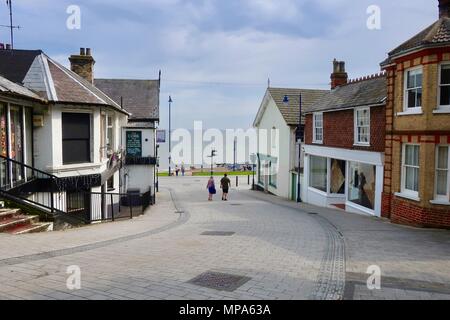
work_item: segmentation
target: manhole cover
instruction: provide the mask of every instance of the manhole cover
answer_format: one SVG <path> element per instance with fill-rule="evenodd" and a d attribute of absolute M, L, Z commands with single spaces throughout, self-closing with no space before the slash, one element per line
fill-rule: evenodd
<path fill-rule="evenodd" d="M 206 272 L 191 280 L 188 283 L 203 287 L 217 290 L 222 291 L 232 292 L 234 291 L 249 281 L 251 278 L 243 276 L 234 275 L 214 272 Z"/>
<path fill-rule="evenodd" d="M 219 231 L 206 231 L 208 232 L 204 232 L 200 235 L 207 236 L 231 236 L 235 234 L 235 232 Z"/>
<path fill-rule="evenodd" d="M 318 215 L 318 213 L 310 212 L 307 214 L 312 215 Z"/>

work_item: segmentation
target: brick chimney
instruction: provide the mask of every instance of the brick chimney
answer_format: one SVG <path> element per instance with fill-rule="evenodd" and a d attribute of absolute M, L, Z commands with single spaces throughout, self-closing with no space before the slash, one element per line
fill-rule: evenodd
<path fill-rule="evenodd" d="M 449 18 L 450 16 L 450 0 L 439 0 L 439 18 Z"/>
<path fill-rule="evenodd" d="M 331 89 L 335 89 L 337 87 L 348 83 L 348 75 L 345 70 L 345 62 L 334 59 L 333 64 L 333 72 L 331 75 Z"/>
<path fill-rule="evenodd" d="M 91 48 L 80 48 L 80 55 L 73 55 L 69 58 L 71 65 L 71 70 L 88 81 L 93 84 L 94 80 L 94 76 L 93 72 L 95 61 L 91 54 Z"/>

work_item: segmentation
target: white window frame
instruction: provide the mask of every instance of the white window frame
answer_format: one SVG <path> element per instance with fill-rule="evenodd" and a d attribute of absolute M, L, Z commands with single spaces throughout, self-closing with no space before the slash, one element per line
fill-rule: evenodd
<path fill-rule="evenodd" d="M 110 149 L 113 150 L 115 149 L 115 118 L 114 114 L 111 114 L 107 113 L 106 115 L 106 119 L 105 130 L 106 130 L 105 139 L 106 146 L 107 148 L 109 144 Z M 109 141 L 108 136 L 108 130 L 111 129 L 112 131 L 112 141 Z M 111 118 L 111 122 L 110 124 L 109 118 Z"/>
<path fill-rule="evenodd" d="M 371 108 L 369 107 L 365 107 L 361 108 L 356 108 L 354 111 L 354 143 L 355 145 L 364 146 L 370 146 L 371 136 Z M 358 112 L 360 112 L 361 111 L 368 111 L 368 126 L 367 124 L 368 130 L 368 142 L 359 141 L 359 130 Z"/>
<path fill-rule="evenodd" d="M 436 146 L 436 151 L 435 172 L 435 201 L 450 203 L 450 145 L 446 144 L 440 144 Z M 447 194 L 445 195 L 438 195 L 437 192 L 438 177 L 437 173 L 439 170 L 443 171 L 446 169 L 439 169 L 438 166 L 438 160 L 439 148 L 442 147 L 448 147 L 447 158 Z"/>
<path fill-rule="evenodd" d="M 402 147 L 402 154 L 401 175 L 401 195 L 403 195 L 407 197 L 410 197 L 416 200 L 419 200 L 420 182 L 420 153 L 421 149 L 420 148 L 420 144 L 409 143 L 405 143 Z M 418 146 L 419 148 L 419 164 L 417 167 L 415 166 L 408 166 L 408 167 L 418 168 L 419 170 L 419 176 L 418 187 L 419 191 L 412 190 L 406 189 L 406 167 L 405 163 L 406 157 L 406 147 L 409 146 Z"/>
<path fill-rule="evenodd" d="M 437 94 L 438 100 L 437 109 L 433 112 L 436 113 L 450 113 L 450 105 L 441 105 L 441 89 L 443 86 L 450 87 L 450 84 L 441 85 L 442 77 L 442 67 L 445 66 L 450 66 L 450 62 L 445 62 L 447 63 L 442 63 L 439 65 L 438 82 L 438 96 Z"/>
<path fill-rule="evenodd" d="M 414 114 L 421 114 L 423 113 L 422 109 L 423 105 L 423 67 L 419 65 L 419 67 L 410 68 L 404 71 L 404 90 L 403 88 L 404 102 L 403 111 L 405 111 L 401 113 L 401 115 Z M 419 89 L 417 88 L 422 88 L 422 104 L 420 107 L 408 108 L 408 91 L 410 90 Z M 422 74 L 422 86 L 408 89 L 407 87 L 408 85 L 408 73 L 410 72 L 417 71 L 415 70 L 420 70 Z"/>
<path fill-rule="evenodd" d="M 324 134 L 324 130 L 323 113 L 321 112 L 317 113 L 314 113 L 313 116 L 313 143 L 318 144 L 323 144 Z M 316 117 L 319 116 L 321 117 L 321 122 L 322 126 L 321 127 L 317 127 L 316 124 Z M 322 133 L 321 134 L 321 139 L 317 139 L 317 129 L 321 129 Z"/>

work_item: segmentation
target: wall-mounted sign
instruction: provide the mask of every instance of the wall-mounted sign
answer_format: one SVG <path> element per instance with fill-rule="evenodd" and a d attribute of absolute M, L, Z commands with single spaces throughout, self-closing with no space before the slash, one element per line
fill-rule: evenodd
<path fill-rule="evenodd" d="M 159 143 L 165 143 L 166 141 L 166 131 L 164 130 L 157 130 L 156 135 L 156 142 Z"/>
<path fill-rule="evenodd" d="M 126 150 L 127 156 L 134 157 L 142 157 L 142 132 L 140 131 L 127 131 L 126 134 Z"/>
<path fill-rule="evenodd" d="M 33 126 L 36 127 L 43 127 L 44 125 L 44 116 L 42 115 L 33 115 Z"/>

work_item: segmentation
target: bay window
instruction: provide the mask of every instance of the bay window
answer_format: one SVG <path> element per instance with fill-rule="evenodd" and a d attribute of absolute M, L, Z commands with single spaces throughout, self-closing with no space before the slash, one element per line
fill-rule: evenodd
<path fill-rule="evenodd" d="M 405 74 L 405 112 L 412 111 L 421 111 L 422 103 L 422 85 L 423 73 L 422 68 L 414 68 L 416 69 L 407 70 Z"/>
<path fill-rule="evenodd" d="M 419 154 L 420 150 L 420 145 L 406 144 L 403 146 L 402 167 L 402 193 L 407 194 L 411 196 L 418 197 L 419 193 L 419 175 L 420 171 L 419 162 L 420 158 Z"/>
<path fill-rule="evenodd" d="M 440 200 L 448 202 L 450 201 L 450 170 L 449 172 L 450 164 L 450 146 L 437 146 L 436 173 L 436 200 Z"/>
<path fill-rule="evenodd" d="M 439 106 L 450 108 L 450 64 L 443 64 L 445 65 L 441 65 L 440 69 L 439 86 Z"/>

